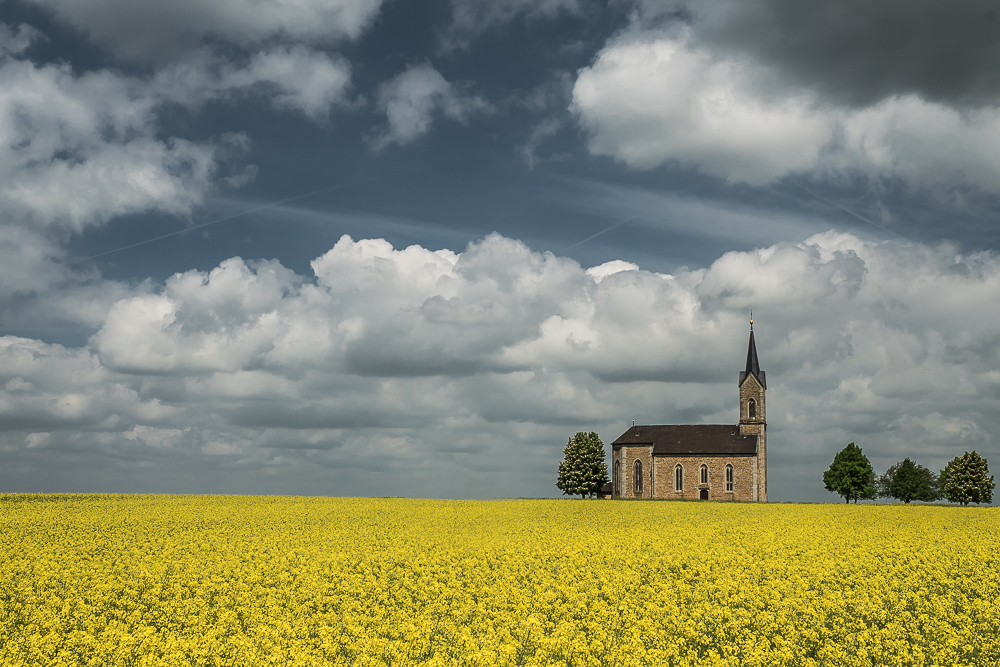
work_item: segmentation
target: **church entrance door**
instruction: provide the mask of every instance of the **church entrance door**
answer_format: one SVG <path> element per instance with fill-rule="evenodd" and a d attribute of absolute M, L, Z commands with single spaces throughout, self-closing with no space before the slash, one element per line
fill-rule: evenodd
<path fill-rule="evenodd" d="M 708 500 L 709 498 L 709 490 L 707 489 L 701 489 L 700 492 L 700 500 Z"/>

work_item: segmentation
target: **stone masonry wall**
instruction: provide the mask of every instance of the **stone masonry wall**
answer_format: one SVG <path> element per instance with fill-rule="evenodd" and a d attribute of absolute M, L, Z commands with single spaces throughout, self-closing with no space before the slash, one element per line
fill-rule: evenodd
<path fill-rule="evenodd" d="M 739 426 L 741 434 L 758 434 L 758 439 L 758 501 L 767 502 L 767 451 L 765 391 L 763 387 L 754 376 L 749 376 L 740 387 L 740 422 Z M 752 397 L 756 402 L 756 413 L 755 418 L 751 419 L 748 412 L 748 402 Z"/>
<path fill-rule="evenodd" d="M 613 448 L 612 477 L 614 476 L 614 465 L 616 460 L 621 463 L 621 495 L 615 495 L 612 497 L 625 499 L 634 498 L 641 498 L 648 499 L 652 497 L 652 490 L 651 477 L 653 469 L 651 445 L 620 445 Z M 640 461 L 642 466 L 643 482 L 641 494 L 635 494 L 634 464 L 636 460 Z"/>
<path fill-rule="evenodd" d="M 756 463 L 753 456 L 655 456 L 656 498 L 699 499 L 701 488 L 709 488 L 709 500 L 728 500 L 753 501 L 753 470 Z M 734 467 L 734 492 L 726 492 L 725 477 L 725 467 L 728 463 Z M 683 492 L 675 491 L 675 467 L 679 463 L 683 468 Z M 707 485 L 701 484 L 700 469 L 702 464 L 708 465 L 709 481 Z"/>

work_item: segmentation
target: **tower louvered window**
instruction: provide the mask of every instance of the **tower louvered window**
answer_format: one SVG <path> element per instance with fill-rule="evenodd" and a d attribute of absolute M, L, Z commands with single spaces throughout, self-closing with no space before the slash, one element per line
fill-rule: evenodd
<path fill-rule="evenodd" d="M 751 398 L 748 401 L 748 419 L 752 420 L 756 420 L 756 403 L 755 399 Z"/>

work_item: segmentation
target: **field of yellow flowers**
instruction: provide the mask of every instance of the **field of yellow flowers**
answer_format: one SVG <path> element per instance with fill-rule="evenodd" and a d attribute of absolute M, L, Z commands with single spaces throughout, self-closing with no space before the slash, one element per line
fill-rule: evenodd
<path fill-rule="evenodd" d="M 1000 516 L 995 508 L 744 504 L 554 500 L 466 501 L 218 496 L 0 495 L 0 665 L 567 665 L 866 665 L 946 665 L 991 666 L 1000 664 Z"/>

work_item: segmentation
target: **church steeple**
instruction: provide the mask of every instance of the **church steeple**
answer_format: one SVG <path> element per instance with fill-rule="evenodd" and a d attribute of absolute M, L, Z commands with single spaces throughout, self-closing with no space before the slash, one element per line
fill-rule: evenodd
<path fill-rule="evenodd" d="M 755 343 L 753 327 L 753 320 L 751 315 L 750 326 L 750 331 L 746 365 L 745 370 L 740 373 L 739 384 L 742 385 L 747 376 L 752 375 L 758 379 L 762 387 L 766 388 L 766 384 L 765 373 L 760 370 L 758 358 Z"/>
<path fill-rule="evenodd" d="M 760 370 L 753 328 L 753 319 L 751 314 L 749 341 L 745 369 L 739 373 L 740 412 L 739 431 L 741 435 L 757 435 L 757 452 L 754 458 L 752 479 L 753 487 L 752 500 L 767 502 L 767 446 L 766 423 L 766 380 L 764 371 Z"/>

